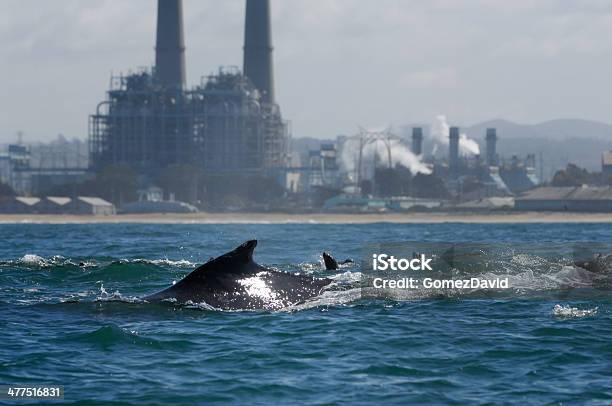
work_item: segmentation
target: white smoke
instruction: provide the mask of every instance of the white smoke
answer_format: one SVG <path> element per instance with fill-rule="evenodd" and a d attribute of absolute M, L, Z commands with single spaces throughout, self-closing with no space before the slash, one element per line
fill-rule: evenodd
<path fill-rule="evenodd" d="M 402 165 L 410 170 L 414 176 L 418 173 L 429 174 L 433 171 L 422 161 L 422 156 L 417 156 L 399 140 L 390 138 L 389 143 L 391 151 L 391 165 L 394 167 L 398 164 Z M 388 167 L 389 163 L 389 150 L 385 141 L 381 140 L 377 140 L 365 145 L 362 152 L 362 172 L 364 175 L 367 167 L 371 168 L 374 162 L 378 162 L 378 166 Z M 344 142 L 340 156 L 341 164 L 348 172 L 353 173 L 357 170 L 359 157 L 360 140 L 357 137 L 348 139 Z"/>
<path fill-rule="evenodd" d="M 392 165 L 400 164 L 405 167 L 408 168 L 413 175 L 420 173 L 427 175 L 432 173 L 432 171 L 427 165 L 422 162 L 422 156 L 415 155 L 414 153 L 398 140 L 391 140 L 392 161 Z M 376 143 L 377 150 L 376 151 L 380 159 L 388 160 L 387 155 L 388 155 L 386 145 L 380 141 Z"/>
<path fill-rule="evenodd" d="M 440 147 L 445 147 L 445 150 L 448 150 L 449 142 L 449 136 L 450 126 L 449 126 L 445 115 L 437 115 L 431 127 L 431 138 L 434 144 L 432 152 L 434 156 Z M 461 133 L 459 139 L 459 154 L 465 156 L 471 156 L 480 154 L 480 149 L 477 142 L 469 138 L 465 133 Z"/>

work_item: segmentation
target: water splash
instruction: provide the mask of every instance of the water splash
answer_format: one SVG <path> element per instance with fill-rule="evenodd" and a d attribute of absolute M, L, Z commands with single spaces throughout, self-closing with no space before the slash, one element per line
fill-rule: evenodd
<path fill-rule="evenodd" d="M 95 301 L 100 302 L 114 302 L 137 303 L 144 303 L 145 301 L 141 298 L 133 296 L 124 296 L 117 290 L 109 294 L 104 287 L 102 283 L 100 283 L 100 294 L 96 297 Z"/>
<path fill-rule="evenodd" d="M 35 254 L 25 254 L 18 262 L 25 265 L 43 266 L 47 264 L 47 261 L 43 258 Z"/>
<path fill-rule="evenodd" d="M 564 306 L 562 305 L 556 304 L 552 311 L 553 316 L 561 318 L 579 318 L 595 316 L 598 311 L 598 307 L 590 309 L 579 309 L 568 305 Z"/>

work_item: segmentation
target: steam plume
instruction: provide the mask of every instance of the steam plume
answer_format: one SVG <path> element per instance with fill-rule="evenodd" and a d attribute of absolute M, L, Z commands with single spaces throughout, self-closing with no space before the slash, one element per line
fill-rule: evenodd
<path fill-rule="evenodd" d="M 391 162 L 393 166 L 399 164 L 409 169 L 414 176 L 418 173 L 429 174 L 432 172 L 430 168 L 422 162 L 422 156 L 417 156 L 406 146 L 399 140 L 390 138 L 389 143 L 391 150 Z M 383 166 L 388 166 L 388 149 L 386 143 L 382 140 L 377 140 L 364 146 L 362 154 L 362 168 L 371 167 L 372 163 L 376 160 Z M 341 164 L 347 172 L 354 173 L 358 165 L 359 148 L 360 142 L 358 138 L 350 138 L 344 143 L 340 157 Z M 371 130 L 375 132 L 381 132 L 383 131 Z"/>
<path fill-rule="evenodd" d="M 430 133 L 434 145 L 432 154 L 435 154 L 440 147 L 445 147 L 444 150 L 446 150 L 449 144 L 449 126 L 445 115 L 437 115 L 432 125 Z M 480 148 L 476 141 L 469 138 L 465 133 L 461 133 L 459 139 L 459 154 L 465 156 L 471 156 L 480 154 Z"/>

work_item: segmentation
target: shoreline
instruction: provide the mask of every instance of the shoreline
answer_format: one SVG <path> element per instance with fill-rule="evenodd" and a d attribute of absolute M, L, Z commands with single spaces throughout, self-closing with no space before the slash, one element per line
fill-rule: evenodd
<path fill-rule="evenodd" d="M 138 214 L 103 216 L 81 215 L 4 214 L 0 214 L 0 224 L 95 224 L 110 223 L 171 224 L 324 224 L 349 224 L 390 223 L 421 224 L 430 223 L 612 223 L 612 213 L 538 212 L 474 213 L 464 212 L 409 213 L 355 214 L 329 213 L 294 214 L 284 213 L 250 213 L 246 212 L 228 213 L 213 213 L 201 212 L 186 214 Z"/>

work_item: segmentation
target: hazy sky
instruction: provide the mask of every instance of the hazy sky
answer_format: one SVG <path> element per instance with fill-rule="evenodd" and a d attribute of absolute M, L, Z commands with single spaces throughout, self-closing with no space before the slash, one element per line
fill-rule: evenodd
<path fill-rule="evenodd" d="M 436 114 L 447 114 L 450 123 L 466 125 L 493 118 L 505 118 L 527 124 L 558 118 L 581 118 L 612 122 L 612 1 L 547 0 L 272 0 L 277 98 L 287 119 L 291 120 L 294 136 L 332 137 L 340 133 L 355 133 L 358 124 L 370 127 L 432 121 Z M 88 116 L 105 96 L 111 73 L 151 65 L 154 58 L 156 0 L 0 0 L 0 142 L 13 141 L 18 130 L 24 131 L 28 140 L 49 139 L 60 133 L 70 136 L 86 137 Z M 191 86 L 221 65 L 242 65 L 244 0 L 184 0 L 188 82 Z"/>

